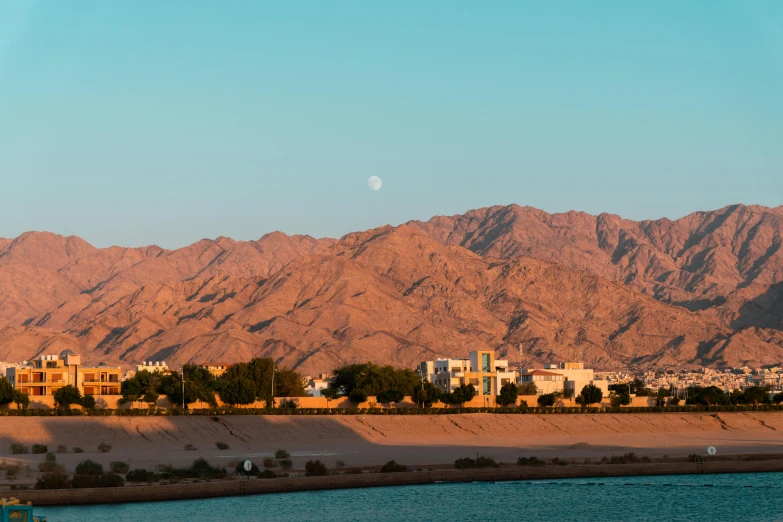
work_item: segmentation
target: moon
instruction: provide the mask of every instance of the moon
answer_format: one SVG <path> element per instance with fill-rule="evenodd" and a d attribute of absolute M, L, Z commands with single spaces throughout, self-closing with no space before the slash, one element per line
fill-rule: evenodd
<path fill-rule="evenodd" d="M 368 180 L 368 185 L 371 190 L 376 191 L 380 190 L 380 189 L 382 185 L 382 181 L 380 177 L 376 176 L 371 176 Z"/>

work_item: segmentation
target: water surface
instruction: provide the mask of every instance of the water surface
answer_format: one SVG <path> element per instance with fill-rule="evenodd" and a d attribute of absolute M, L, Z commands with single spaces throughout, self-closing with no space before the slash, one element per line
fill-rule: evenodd
<path fill-rule="evenodd" d="M 82 507 L 40 507 L 36 512 L 47 516 L 49 522 L 77 522 L 92 521 L 135 522 L 147 520 L 201 522 L 252 520 L 342 522 L 371 520 L 376 521 L 533 520 L 678 520 L 701 521 L 730 520 L 783 520 L 783 473 L 755 473 L 751 474 L 731 474 L 628 477 L 424 485 L 260 495 L 211 499 Z"/>

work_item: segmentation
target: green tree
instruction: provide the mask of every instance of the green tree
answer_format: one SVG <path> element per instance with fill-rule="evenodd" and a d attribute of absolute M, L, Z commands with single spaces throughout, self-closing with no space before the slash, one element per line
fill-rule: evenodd
<path fill-rule="evenodd" d="M 590 384 L 584 386 L 580 394 L 579 398 L 582 405 L 586 407 L 592 404 L 600 403 L 603 397 L 603 393 L 601 389 L 594 385 Z"/>
<path fill-rule="evenodd" d="M 61 410 L 68 410 L 72 404 L 80 404 L 82 398 L 81 393 L 78 388 L 72 385 L 67 385 L 54 392 L 54 401 Z"/>
<path fill-rule="evenodd" d="M 715 386 L 704 387 L 694 386 L 687 389 L 689 395 L 686 401 L 686 404 L 700 404 L 710 406 L 728 404 L 731 395 Z"/>
<path fill-rule="evenodd" d="M 118 402 L 122 404 L 130 403 L 132 407 L 134 402 L 144 402 L 150 405 L 154 405 L 158 401 L 159 394 L 162 390 L 164 377 L 158 372 L 151 372 L 147 370 L 140 370 L 132 377 L 123 381 L 121 388 L 122 397 Z"/>
<path fill-rule="evenodd" d="M 0 377 L 0 405 L 7 405 L 13 402 L 14 396 L 15 391 L 12 384 L 4 377 Z"/>
<path fill-rule="evenodd" d="M 365 402 L 368 398 L 368 394 L 362 389 L 354 389 L 348 396 L 354 403 L 359 404 Z"/>
<path fill-rule="evenodd" d="M 441 396 L 441 392 L 434 384 L 429 381 L 425 381 L 420 387 L 416 388 L 412 397 L 413 401 L 421 407 L 430 407 L 439 401 Z"/>
<path fill-rule="evenodd" d="M 629 405 L 631 401 L 627 388 L 626 389 L 618 391 L 613 392 L 610 396 L 610 402 L 613 407 L 618 407 L 622 405 Z"/>
<path fill-rule="evenodd" d="M 214 407 L 217 406 L 215 398 L 215 391 L 216 385 L 214 377 L 208 370 L 197 365 L 191 364 L 183 366 L 183 372 L 185 379 L 185 386 L 184 401 L 186 406 L 199 401 L 207 403 Z M 182 376 L 178 372 L 174 371 L 162 379 L 161 389 L 175 405 L 182 404 L 183 400 L 182 387 Z"/>
<path fill-rule="evenodd" d="M 404 399 L 405 395 L 401 391 L 394 389 L 391 389 L 383 391 L 376 396 L 376 399 L 383 404 L 391 405 L 391 403 L 396 403 L 400 402 Z"/>
<path fill-rule="evenodd" d="M 501 387 L 500 394 L 496 398 L 496 403 L 504 407 L 511 405 L 516 403 L 519 394 L 518 389 L 515 383 L 510 382 L 505 384 Z"/>
<path fill-rule="evenodd" d="M 454 405 L 463 405 L 467 402 L 471 401 L 476 395 L 475 387 L 471 384 L 462 384 L 454 389 L 451 393 L 444 396 L 444 402 Z"/>
<path fill-rule="evenodd" d="M 765 387 L 754 387 L 746 388 L 743 392 L 741 402 L 744 404 L 753 404 L 757 406 L 759 403 L 768 404 L 771 402 L 769 392 Z"/>
<path fill-rule="evenodd" d="M 776 394 L 775 394 L 772 399 L 773 402 L 777 404 L 783 403 L 783 392 L 781 392 Z"/>
<path fill-rule="evenodd" d="M 416 388 L 421 386 L 420 377 L 411 369 L 397 369 L 391 366 L 379 366 L 372 363 L 364 363 L 346 366 L 335 370 L 332 387 L 343 389 L 345 394 L 350 395 L 355 390 L 360 389 L 369 396 L 377 396 L 385 390 L 397 390 L 408 396 L 412 396 Z"/>
<path fill-rule="evenodd" d="M 538 391 L 536 386 L 534 382 L 529 382 L 522 384 L 518 387 L 518 391 L 519 395 L 537 395 Z"/>
<path fill-rule="evenodd" d="M 539 407 L 551 407 L 555 405 L 556 398 L 554 394 L 550 393 L 548 394 L 543 394 L 538 397 L 537 400 Z"/>
<path fill-rule="evenodd" d="M 329 387 L 321 391 L 321 396 L 325 397 L 327 401 L 327 409 L 329 406 L 329 402 L 337 399 L 343 395 L 342 389 L 337 388 L 333 388 Z"/>
<path fill-rule="evenodd" d="M 306 397 L 305 384 L 301 374 L 293 370 L 283 368 L 276 372 L 275 377 L 275 397 Z"/>
<path fill-rule="evenodd" d="M 81 398 L 80 405 L 84 408 L 90 410 L 95 408 L 96 406 L 96 400 L 94 396 L 92 395 L 86 395 Z"/>
<path fill-rule="evenodd" d="M 245 377 L 237 377 L 227 380 L 222 378 L 218 393 L 222 402 L 231 405 L 243 405 L 252 404 L 256 399 L 254 384 L 251 380 Z"/>
<path fill-rule="evenodd" d="M 219 380 L 217 387 L 219 391 L 227 383 L 241 378 L 243 383 L 252 382 L 251 390 L 255 399 L 265 401 L 268 405 L 272 405 L 273 381 L 274 377 L 274 397 L 306 397 L 305 383 L 301 375 L 296 371 L 284 368 L 277 368 L 273 359 L 269 358 L 255 358 L 248 362 L 232 365 Z M 246 400 L 249 395 L 241 397 Z"/>
<path fill-rule="evenodd" d="M 13 401 L 16 405 L 18 409 L 27 409 L 30 403 L 29 395 L 25 393 L 20 392 L 18 389 L 14 391 Z"/>
<path fill-rule="evenodd" d="M 121 405 L 130 403 L 132 408 L 134 403 L 140 401 L 143 393 L 139 382 L 134 375 L 134 377 L 125 380 L 121 385 L 121 397 L 117 403 Z"/>

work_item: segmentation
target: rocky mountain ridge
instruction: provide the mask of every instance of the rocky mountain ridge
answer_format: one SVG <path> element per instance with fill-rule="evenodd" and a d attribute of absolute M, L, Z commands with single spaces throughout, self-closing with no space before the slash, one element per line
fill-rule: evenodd
<path fill-rule="evenodd" d="M 15 361 L 68 348 L 80 351 L 87 360 L 131 365 L 144 360 L 235 362 L 259 355 L 272 356 L 281 364 L 315 374 L 349 362 L 369 360 L 408 367 L 427 357 L 462 356 L 471 349 L 489 349 L 526 365 L 578 357 L 599 368 L 632 366 L 772 364 L 783 361 L 783 255 L 780 251 L 783 208 L 732 206 L 712 212 L 697 212 L 678 220 L 632 221 L 606 214 L 597 216 L 576 212 L 555 214 L 513 205 L 474 210 L 465 214 L 354 233 L 337 240 L 271 233 L 256 241 L 203 240 L 181 249 L 94 247 L 79 238 L 32 232 L 11 240 L 0 239 L 0 360 Z"/>

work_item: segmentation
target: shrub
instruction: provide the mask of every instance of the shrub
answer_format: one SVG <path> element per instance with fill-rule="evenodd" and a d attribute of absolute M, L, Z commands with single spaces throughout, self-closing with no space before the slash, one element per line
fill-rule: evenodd
<path fill-rule="evenodd" d="M 496 468 L 501 466 L 496 462 L 494 458 L 490 457 L 483 456 L 479 456 L 476 461 L 477 467 L 482 468 L 491 467 Z"/>
<path fill-rule="evenodd" d="M 23 444 L 19 443 L 12 443 L 10 446 L 10 452 L 13 454 L 25 454 L 29 453 L 29 451 L 28 447 Z"/>
<path fill-rule="evenodd" d="M 110 464 L 110 468 L 112 472 L 119 474 L 126 474 L 130 471 L 129 464 L 125 462 L 121 461 L 112 461 Z"/>
<path fill-rule="evenodd" d="M 222 450 L 227 450 L 230 448 L 229 444 L 220 441 L 215 443 L 217 449 Z"/>
<path fill-rule="evenodd" d="M 641 462 L 646 463 L 648 463 L 652 462 L 650 457 L 648 456 L 644 456 L 641 458 Z"/>
<path fill-rule="evenodd" d="M 67 447 L 64 445 L 58 445 L 56 449 L 56 452 L 59 453 L 67 453 Z"/>
<path fill-rule="evenodd" d="M 16 479 L 19 471 L 21 470 L 21 465 L 5 465 L 6 480 L 12 481 Z"/>
<path fill-rule="evenodd" d="M 45 457 L 45 461 L 49 461 L 54 462 L 56 461 L 56 456 L 54 453 L 48 452 Z"/>
<path fill-rule="evenodd" d="M 31 453 L 34 454 L 44 454 L 48 452 L 48 448 L 46 445 L 40 444 L 33 444 L 31 448 Z"/>
<path fill-rule="evenodd" d="M 271 479 L 277 478 L 277 474 L 269 469 L 265 469 L 265 470 L 257 474 L 258 478 Z"/>
<path fill-rule="evenodd" d="M 70 487 L 68 476 L 65 472 L 58 470 L 44 473 L 36 479 L 35 489 L 41 490 L 44 489 L 65 489 Z"/>
<path fill-rule="evenodd" d="M 476 460 L 469 458 L 460 458 L 455 461 L 454 467 L 457 469 L 474 469 L 477 467 Z"/>
<path fill-rule="evenodd" d="M 82 448 L 78 447 L 73 447 L 73 453 L 84 453 L 84 450 Z"/>
<path fill-rule="evenodd" d="M 278 467 L 278 463 L 275 459 L 268 457 L 263 459 L 263 464 L 264 468 L 269 468 Z"/>
<path fill-rule="evenodd" d="M 309 460 L 305 465 L 306 476 L 324 476 L 328 474 L 328 467 L 319 460 Z"/>
<path fill-rule="evenodd" d="M 98 480 L 98 487 L 120 487 L 124 486 L 125 481 L 119 474 L 112 472 L 108 472 L 101 475 Z"/>
<path fill-rule="evenodd" d="M 551 465 L 562 466 L 568 465 L 568 462 L 559 458 L 555 457 L 557 458 L 553 458 L 551 462 L 553 464 Z"/>
<path fill-rule="evenodd" d="M 145 469 L 133 469 L 126 474 L 126 480 L 130 482 L 155 482 L 159 480 L 159 477 L 157 473 L 149 471 Z"/>
<path fill-rule="evenodd" d="M 106 453 L 112 450 L 112 445 L 105 443 L 101 443 L 98 447 L 98 451 L 102 453 Z"/>
<path fill-rule="evenodd" d="M 342 460 L 337 460 L 335 465 L 336 467 L 336 468 L 340 469 L 344 467 L 345 467 L 345 462 Z"/>
<path fill-rule="evenodd" d="M 521 466 L 541 466 L 545 465 L 545 462 L 541 460 L 534 456 L 532 457 L 518 457 L 517 464 Z"/>
<path fill-rule="evenodd" d="M 406 466 L 399 464 L 393 459 L 382 466 L 380 472 L 384 473 L 403 472 L 407 470 Z"/>
<path fill-rule="evenodd" d="M 185 451 L 196 451 L 197 449 L 198 448 L 194 445 L 192 444 L 186 444 L 184 448 Z"/>
<path fill-rule="evenodd" d="M 278 449 L 275 453 L 275 458 L 280 459 L 285 459 L 290 457 L 290 453 L 286 450 L 284 449 Z"/>
<path fill-rule="evenodd" d="M 38 470 L 45 473 L 48 472 L 53 472 L 57 471 L 64 472 L 64 468 L 53 460 L 46 460 L 43 462 L 38 464 Z"/>
<path fill-rule="evenodd" d="M 289 459 L 282 459 L 278 462 L 280 463 L 280 467 L 285 470 L 289 470 L 292 469 L 293 464 L 291 460 Z"/>
<path fill-rule="evenodd" d="M 210 465 L 203 457 L 195 460 L 189 468 L 181 469 L 172 468 L 171 471 L 172 476 L 184 478 L 218 479 L 223 478 L 227 475 L 226 469 L 222 467 L 217 467 Z"/>
<path fill-rule="evenodd" d="M 103 469 L 102 465 L 92 460 L 88 459 L 81 462 L 76 466 L 75 471 L 75 475 L 81 475 L 98 476 L 103 474 Z"/>
<path fill-rule="evenodd" d="M 70 483 L 70 487 L 79 489 L 83 488 L 94 488 L 98 487 L 98 482 L 99 476 L 89 475 L 84 475 L 76 474 L 71 478 Z"/>

